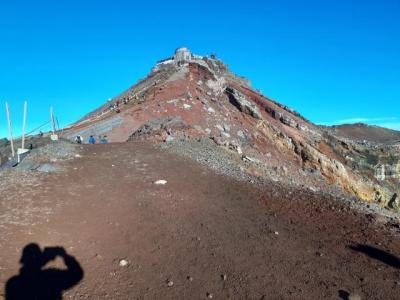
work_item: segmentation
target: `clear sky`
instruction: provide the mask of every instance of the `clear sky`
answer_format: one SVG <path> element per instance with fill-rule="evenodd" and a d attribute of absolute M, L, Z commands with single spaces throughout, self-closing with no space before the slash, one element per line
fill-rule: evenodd
<path fill-rule="evenodd" d="M 206 55 L 214 52 L 236 73 L 249 78 L 254 86 L 268 96 L 295 109 L 312 121 L 321 124 L 329 124 L 360 121 L 400 129 L 400 0 L 338 0 L 224 1 L 97 1 L 71 0 L 65 1 L 20 0 L 0 2 L 0 136 L 6 135 L 5 100 L 10 103 L 16 135 L 20 134 L 23 101 L 28 99 L 28 130 L 49 120 L 49 108 L 52 104 L 62 126 L 71 123 L 147 75 L 157 60 L 171 56 L 176 47 L 187 46 L 196 54 Z"/>

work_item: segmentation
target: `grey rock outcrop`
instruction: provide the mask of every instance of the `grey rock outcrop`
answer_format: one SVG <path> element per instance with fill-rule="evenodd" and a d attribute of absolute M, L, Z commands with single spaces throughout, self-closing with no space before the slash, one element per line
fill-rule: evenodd
<path fill-rule="evenodd" d="M 396 163 L 391 165 L 392 164 L 378 164 L 375 168 L 375 177 L 380 180 L 395 179 L 400 179 L 400 161 Z"/>
<path fill-rule="evenodd" d="M 400 199 L 397 193 L 395 193 L 390 200 L 388 204 L 389 207 L 397 211 L 400 211 Z"/>
<path fill-rule="evenodd" d="M 141 137 L 148 136 L 156 134 L 160 134 L 165 131 L 169 132 L 173 129 L 187 129 L 188 127 L 181 118 L 179 115 L 178 117 L 174 117 L 159 119 L 151 120 L 141 126 L 130 136 L 128 140 L 133 140 Z"/>
<path fill-rule="evenodd" d="M 282 114 L 280 112 L 276 110 L 272 110 L 271 113 L 272 117 L 279 120 L 280 118 L 281 120 Z"/>
<path fill-rule="evenodd" d="M 235 89 L 231 87 L 226 87 L 226 92 L 228 95 L 230 102 L 235 106 L 241 111 L 252 116 L 253 117 L 257 119 L 262 119 L 261 113 L 255 104 L 251 103 L 244 95 Z"/>
<path fill-rule="evenodd" d="M 296 128 L 297 128 L 298 124 L 295 120 L 286 115 L 282 115 L 280 118 L 280 121 L 284 124 L 291 127 Z"/>

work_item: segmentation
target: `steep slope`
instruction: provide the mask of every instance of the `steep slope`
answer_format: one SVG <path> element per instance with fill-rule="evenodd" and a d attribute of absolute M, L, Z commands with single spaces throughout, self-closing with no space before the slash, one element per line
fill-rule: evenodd
<path fill-rule="evenodd" d="M 304 119 L 296 112 L 260 94 L 252 89 L 248 81 L 231 73 L 222 62 L 214 58 L 203 57 L 191 54 L 187 49 L 177 49 L 174 57 L 160 62 L 156 65 L 149 76 L 66 130 L 64 136 L 72 140 L 77 134 L 86 138 L 90 135 L 107 135 L 110 142 L 122 142 L 139 139 L 150 139 L 156 141 L 174 142 L 195 139 L 211 139 L 217 145 L 235 153 L 238 158 L 238 164 L 244 171 L 261 178 L 268 177 L 274 180 L 298 186 L 306 186 L 314 191 L 318 190 L 334 192 L 337 185 L 343 190 L 364 200 L 378 203 L 382 206 L 399 209 L 398 167 L 399 157 L 391 154 L 396 152 L 400 144 L 393 144 L 388 148 L 376 148 L 378 144 L 362 144 L 335 134 L 332 130 L 318 127 Z M 382 178 L 382 164 L 386 166 Z M 380 153 L 374 150 L 372 157 L 370 150 L 379 149 Z M 390 176 L 385 173 L 390 166 Z M 387 156 L 392 159 L 380 159 Z"/>

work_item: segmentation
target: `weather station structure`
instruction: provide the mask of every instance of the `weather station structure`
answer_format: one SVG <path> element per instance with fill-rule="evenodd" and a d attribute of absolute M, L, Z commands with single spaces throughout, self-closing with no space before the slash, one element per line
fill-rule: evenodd
<path fill-rule="evenodd" d="M 175 66 L 180 67 L 185 66 L 190 63 L 193 62 L 197 62 L 205 58 L 203 57 L 205 56 L 196 55 L 191 52 L 188 47 L 181 47 L 176 49 L 174 55 L 165 59 L 158 61 L 152 71 L 153 72 L 159 71 L 161 69 L 168 66 Z"/>

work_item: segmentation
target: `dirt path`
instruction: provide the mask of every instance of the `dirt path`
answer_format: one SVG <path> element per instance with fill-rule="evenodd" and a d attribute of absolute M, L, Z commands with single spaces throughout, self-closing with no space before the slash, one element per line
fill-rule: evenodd
<path fill-rule="evenodd" d="M 34 242 L 42 246 L 61 246 L 79 262 L 84 271 L 84 278 L 76 286 L 64 293 L 64 299 L 208 299 L 341 299 L 349 292 L 357 293 L 364 299 L 399 299 L 400 289 L 400 246 L 399 233 L 393 230 L 378 217 L 359 215 L 343 206 L 305 191 L 286 191 L 273 184 L 264 190 L 217 175 L 193 162 L 163 152 L 145 144 L 131 143 L 88 146 L 83 147 L 81 157 L 65 163 L 65 172 L 40 176 L 29 186 L 3 188 L 0 208 L 15 207 L 11 214 L 28 207 L 31 215 L 26 217 L 24 222 L 3 222 L 0 228 L 0 285 L 4 285 L 11 276 L 18 274 L 21 251 L 28 244 Z M 165 185 L 153 184 L 158 179 L 168 180 Z M 124 268 L 119 265 L 121 258 L 129 262 Z M 12 188 L 16 194 L 10 195 Z"/>

